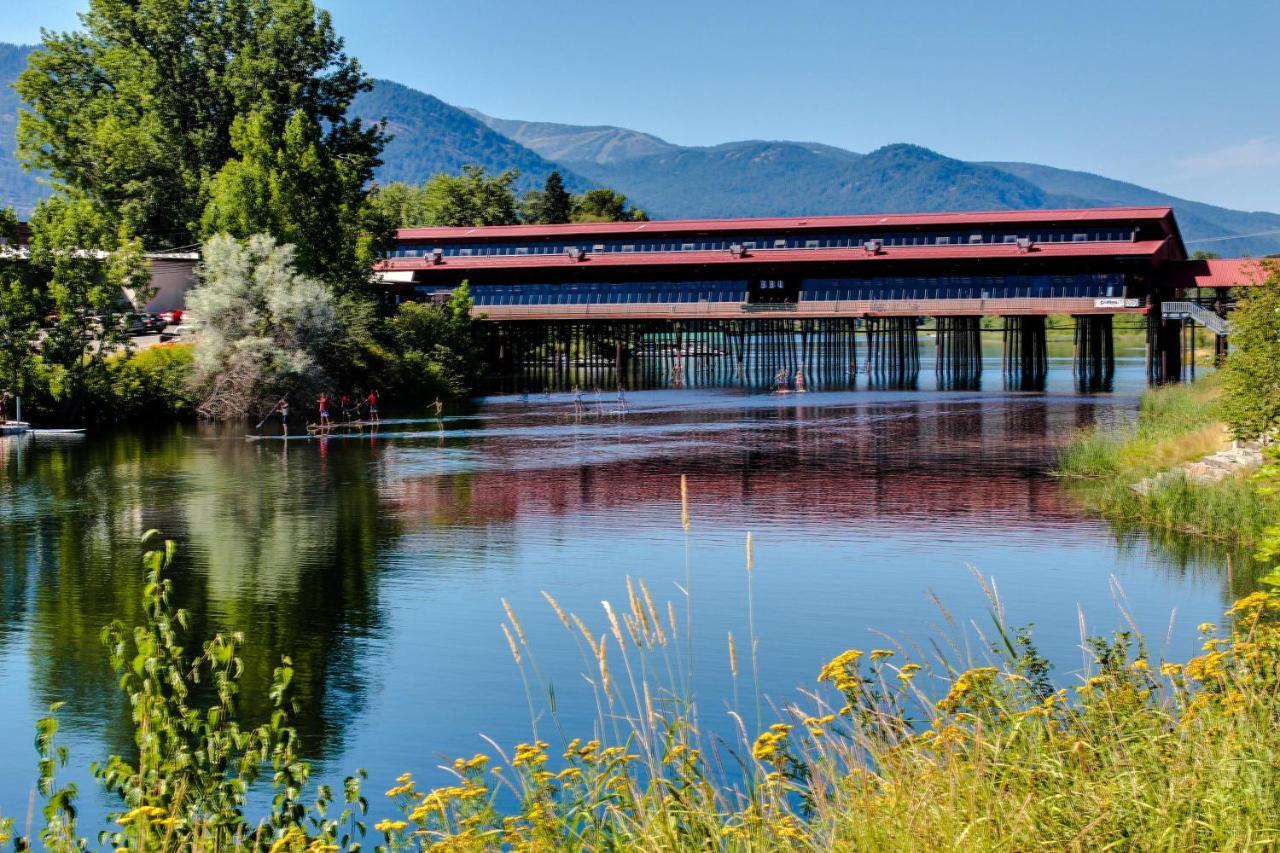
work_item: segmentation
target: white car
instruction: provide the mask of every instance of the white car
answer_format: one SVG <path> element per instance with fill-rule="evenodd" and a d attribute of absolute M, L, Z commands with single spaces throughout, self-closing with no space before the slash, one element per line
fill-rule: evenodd
<path fill-rule="evenodd" d="M 204 327 L 204 322 L 197 320 L 184 320 L 184 322 L 177 326 L 173 333 L 179 336 L 191 336 L 196 334 Z"/>

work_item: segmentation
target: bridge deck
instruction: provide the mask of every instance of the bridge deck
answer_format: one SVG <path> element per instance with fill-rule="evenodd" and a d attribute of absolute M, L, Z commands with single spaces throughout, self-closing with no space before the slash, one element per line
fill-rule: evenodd
<path fill-rule="evenodd" d="M 491 321 L 619 320 L 739 319 L 791 319 L 935 316 L 1012 316 L 1078 314 L 1145 314 L 1147 307 L 1100 307 L 1094 298 L 1008 298 L 996 299 L 871 300 L 811 301 L 781 305 L 706 302 L 680 303 L 525 305 L 477 305 L 472 313 Z"/>

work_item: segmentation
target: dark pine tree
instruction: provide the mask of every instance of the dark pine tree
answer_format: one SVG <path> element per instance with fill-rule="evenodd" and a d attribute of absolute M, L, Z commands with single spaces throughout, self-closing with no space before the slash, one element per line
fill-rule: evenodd
<path fill-rule="evenodd" d="M 566 191 L 562 177 L 558 171 L 552 171 L 544 184 L 542 203 L 542 221 L 547 224 L 562 224 L 570 222 L 573 205 L 572 196 Z"/>

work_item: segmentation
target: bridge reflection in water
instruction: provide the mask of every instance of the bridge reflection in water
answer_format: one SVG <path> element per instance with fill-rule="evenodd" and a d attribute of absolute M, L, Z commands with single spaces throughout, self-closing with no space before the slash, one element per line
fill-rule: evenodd
<path fill-rule="evenodd" d="M 774 313 L 742 319 L 608 319 L 499 322 L 488 325 L 492 391 L 524 394 L 577 388 L 644 389 L 736 385 L 761 390 L 803 391 L 858 387 L 910 390 L 918 386 L 922 369 L 932 369 L 939 389 L 976 390 L 981 387 L 985 361 L 998 357 L 1003 387 L 1014 390 L 1043 391 L 1049 370 L 1047 317 L 1040 315 L 1016 315 L 993 318 L 984 329 L 982 317 L 974 315 L 940 316 L 925 322 L 913 316 L 799 318 Z M 1109 391 L 1115 370 L 1112 314 L 1082 314 L 1073 318 L 1072 366 L 1078 391 Z"/>

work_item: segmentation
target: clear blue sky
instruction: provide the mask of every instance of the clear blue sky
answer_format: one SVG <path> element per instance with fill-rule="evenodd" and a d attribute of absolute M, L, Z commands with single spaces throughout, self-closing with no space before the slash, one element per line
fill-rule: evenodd
<path fill-rule="evenodd" d="M 913 142 L 962 159 L 1022 160 L 1096 172 L 1190 198 L 1237 208 L 1280 210 L 1280 10 L 1277 0 L 1141 0 L 945 3 L 778 2 L 699 0 L 440 2 L 436 0 L 320 0 L 368 71 L 500 117 L 623 126 L 645 130 L 677 143 L 702 145 L 747 138 L 809 139 L 863 152 L 891 142 Z M 71 28 L 86 0 L 9 1 L 0 22 L 0 40 L 31 43 L 42 27 Z"/>

